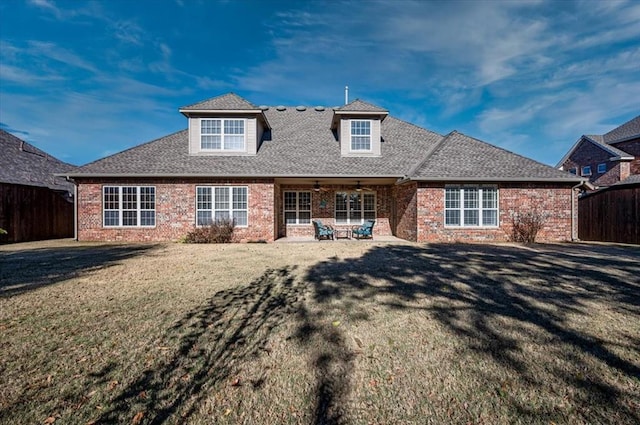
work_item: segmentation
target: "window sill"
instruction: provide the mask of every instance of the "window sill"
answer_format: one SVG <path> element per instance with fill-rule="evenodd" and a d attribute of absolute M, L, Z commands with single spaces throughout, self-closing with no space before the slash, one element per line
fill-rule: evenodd
<path fill-rule="evenodd" d="M 462 229 L 467 230 L 471 229 L 482 230 L 493 230 L 498 229 L 501 227 L 499 225 L 485 226 L 464 226 L 448 225 L 444 225 L 445 230 L 446 229 Z"/>

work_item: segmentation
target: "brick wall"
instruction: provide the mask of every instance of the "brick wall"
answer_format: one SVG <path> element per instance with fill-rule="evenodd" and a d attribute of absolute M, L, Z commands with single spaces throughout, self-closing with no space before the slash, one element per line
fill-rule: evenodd
<path fill-rule="evenodd" d="M 611 162 L 609 159 L 614 155 L 588 141 L 582 141 L 566 161 L 562 165 L 564 170 L 568 171 L 572 168 L 576 168 L 577 175 L 581 176 L 582 167 L 590 165 L 592 174 L 588 176 L 590 182 L 597 186 L 605 186 L 610 185 L 620 180 L 620 168 L 618 162 Z M 607 168 L 605 173 L 597 173 L 597 165 L 605 162 Z"/>
<path fill-rule="evenodd" d="M 444 183 L 420 183 L 417 192 L 417 242 L 490 241 L 508 241 L 512 229 L 511 214 L 515 212 L 525 212 L 534 209 L 543 212 L 548 216 L 544 226 L 538 236 L 538 241 L 564 241 L 572 239 L 572 225 L 571 214 L 572 192 L 571 185 L 537 184 L 511 184 L 503 183 L 497 185 L 499 192 L 499 226 L 495 228 L 457 228 L 444 226 Z"/>
<path fill-rule="evenodd" d="M 273 181 L 263 180 L 248 180 L 236 181 L 207 179 L 193 180 L 179 179 L 109 180 L 102 181 L 84 179 L 78 182 L 78 239 L 82 241 L 163 241 L 178 240 L 195 227 L 196 186 L 229 185 L 247 186 L 249 207 L 248 216 L 248 228 L 235 228 L 234 239 L 239 242 L 254 240 L 273 241 L 275 236 L 275 219 L 273 210 L 275 189 Z M 102 189 L 103 185 L 137 185 L 156 186 L 156 226 L 152 228 L 104 228 L 102 222 Z"/>
<path fill-rule="evenodd" d="M 636 158 L 630 163 L 630 174 L 640 174 L 640 139 L 635 139 L 624 142 L 618 143 L 614 145 L 617 148 L 622 150 L 626 152 L 630 155 Z"/>
<path fill-rule="evenodd" d="M 412 241 L 417 241 L 417 183 L 413 182 L 394 187 L 393 193 L 395 198 L 395 236 Z"/>

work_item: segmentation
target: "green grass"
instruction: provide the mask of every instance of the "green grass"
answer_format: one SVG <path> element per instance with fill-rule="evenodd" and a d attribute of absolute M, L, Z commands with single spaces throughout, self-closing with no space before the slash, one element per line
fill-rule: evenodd
<path fill-rule="evenodd" d="M 638 423 L 640 416 L 640 255 L 639 249 L 598 245 L 434 245 L 337 242 L 298 244 L 190 245 L 177 244 L 131 245 L 45 242 L 0 246 L 0 424 L 33 424 L 55 419 L 56 423 L 329 424 L 445 423 L 508 424 Z"/>

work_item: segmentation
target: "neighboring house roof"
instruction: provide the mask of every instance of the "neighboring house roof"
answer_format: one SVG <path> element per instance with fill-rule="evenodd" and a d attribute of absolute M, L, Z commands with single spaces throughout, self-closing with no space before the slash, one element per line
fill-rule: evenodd
<path fill-rule="evenodd" d="M 437 179 L 487 181 L 503 180 L 538 181 L 552 180 L 582 183 L 583 178 L 558 170 L 455 132 L 446 137 L 390 116 L 386 110 L 356 99 L 347 105 L 336 109 L 292 107 L 260 107 L 271 126 L 270 137 L 262 142 L 255 156 L 189 155 L 188 130 L 184 130 L 91 163 L 81 167 L 73 173 L 73 177 L 142 176 L 272 177 L 305 177 L 310 178 L 347 177 L 382 177 L 426 179 Z M 337 110 L 358 112 L 379 113 L 379 117 L 388 116 L 381 124 L 381 156 L 358 157 L 341 155 L 340 144 L 331 128 Z M 228 109 L 238 109 L 237 96 L 233 94 L 217 97 L 193 106 L 218 108 L 224 103 Z M 439 170 L 435 175 L 431 170 Z"/>
<path fill-rule="evenodd" d="M 640 115 L 627 122 L 603 135 L 603 141 L 608 144 L 616 143 L 625 141 L 631 139 L 640 137 Z"/>
<path fill-rule="evenodd" d="M 622 185 L 631 185 L 640 184 L 640 174 L 635 174 L 629 176 L 625 179 L 621 181 L 613 184 L 617 186 Z"/>
<path fill-rule="evenodd" d="M 511 152 L 455 131 L 441 140 L 409 177 L 413 180 L 440 181 L 467 181 L 471 180 L 488 181 L 560 181 L 564 180 L 571 181 L 576 180 L 576 176 Z"/>
<path fill-rule="evenodd" d="M 583 141 L 588 141 L 612 155 L 615 160 L 632 160 L 634 156 L 623 150 L 616 148 L 613 144 L 636 138 L 640 138 L 640 116 L 638 116 L 602 135 L 584 135 L 579 138 L 559 162 L 556 167 L 561 167 L 568 159 Z"/>
<path fill-rule="evenodd" d="M 0 130 L 0 172 L 0 182 L 5 183 L 47 187 L 52 189 L 72 192 L 73 184 L 68 182 L 62 177 L 57 177 L 53 174 L 61 174 L 73 171 L 76 167 L 61 161 L 30 144 L 3 130 Z"/>

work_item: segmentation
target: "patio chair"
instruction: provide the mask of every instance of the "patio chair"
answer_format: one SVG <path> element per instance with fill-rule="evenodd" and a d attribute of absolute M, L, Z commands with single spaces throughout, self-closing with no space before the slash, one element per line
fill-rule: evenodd
<path fill-rule="evenodd" d="M 329 239 L 334 240 L 334 231 L 331 226 L 322 224 L 322 222 L 318 220 L 314 220 L 313 222 L 315 233 L 315 239 L 320 240 L 325 239 Z"/>
<path fill-rule="evenodd" d="M 372 239 L 373 235 L 373 227 L 375 223 L 375 220 L 367 220 L 360 226 L 356 226 L 352 228 L 352 233 L 353 237 L 357 239 L 368 238 Z"/>

